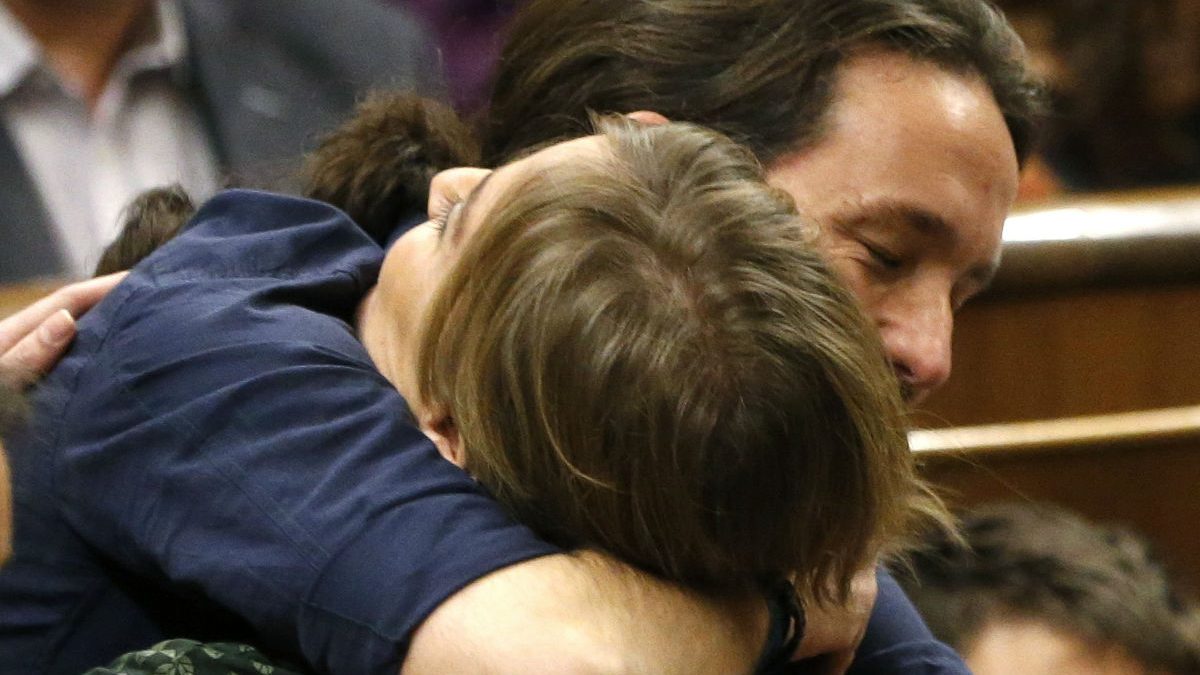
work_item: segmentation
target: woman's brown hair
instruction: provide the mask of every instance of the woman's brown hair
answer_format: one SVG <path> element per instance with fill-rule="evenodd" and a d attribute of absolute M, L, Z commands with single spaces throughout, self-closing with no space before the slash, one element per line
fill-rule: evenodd
<path fill-rule="evenodd" d="M 601 162 L 567 162 L 510 190 L 466 250 L 436 297 L 421 341 L 420 382 L 425 405 L 451 410 L 467 451 L 467 469 L 519 518 L 564 547 L 593 546 L 669 579 L 710 588 L 740 587 L 785 575 L 797 577 L 802 596 L 819 601 L 845 593 L 852 575 L 921 521 L 947 519 L 941 505 L 914 475 L 897 388 L 874 331 L 824 264 L 788 196 L 767 186 L 752 154 L 719 134 L 686 124 L 644 128 L 619 117 L 596 122 L 612 148 Z M 379 95 L 364 104 L 355 118 L 329 136 L 310 161 L 308 192 L 344 209 L 378 239 L 426 200 L 428 180 L 436 170 L 474 157 L 475 149 L 446 109 L 405 95 Z M 193 209 L 185 195 L 169 189 L 145 195 L 129 212 L 125 235 L 138 241 L 115 245 L 107 264 L 126 268 L 176 233 Z"/>
<path fill-rule="evenodd" d="M 421 343 L 418 371 L 422 407 L 450 413 L 463 443 L 466 468 L 521 520 L 560 545 L 597 547 L 671 580 L 711 588 L 743 585 L 783 575 L 797 575 L 802 596 L 821 600 L 844 593 L 853 574 L 908 529 L 918 512 L 941 519 L 945 515 L 913 475 L 898 389 L 870 324 L 821 260 L 789 197 L 763 183 L 761 167 L 749 152 L 714 132 L 681 123 L 647 128 L 617 117 L 597 123 L 611 149 L 601 161 L 567 161 L 508 189 L 434 298 Z"/>

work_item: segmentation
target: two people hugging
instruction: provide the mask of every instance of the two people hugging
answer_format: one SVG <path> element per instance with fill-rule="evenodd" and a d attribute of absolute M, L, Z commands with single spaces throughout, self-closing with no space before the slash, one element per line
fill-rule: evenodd
<path fill-rule="evenodd" d="M 35 423 L 13 443 L 18 518 L 55 520 L 21 491 L 52 489 L 68 496 L 63 536 L 89 516 L 70 507 L 98 473 L 127 484 L 129 493 L 101 499 L 111 524 L 88 533 L 105 558 L 135 568 L 146 566 L 139 549 L 157 550 L 175 583 L 213 573 L 224 582 L 191 601 L 202 615 L 240 606 L 253 624 L 266 625 L 239 578 L 271 573 L 255 563 L 261 547 L 296 546 L 339 583 L 394 584 L 358 562 L 339 567 L 339 550 L 361 545 L 336 534 L 339 517 L 400 519 L 408 542 L 385 542 L 373 555 L 415 544 L 436 551 L 446 523 L 498 540 L 518 526 L 482 505 L 491 497 L 536 535 L 506 536 L 485 561 L 433 555 L 407 571 L 434 577 L 435 595 L 452 593 L 501 559 L 515 562 L 559 550 L 604 553 L 658 578 L 721 596 L 771 596 L 777 621 L 758 668 L 784 667 L 805 627 L 797 605 L 812 608 L 846 602 L 854 582 L 917 527 L 949 521 L 941 505 L 916 476 L 906 442 L 900 391 L 871 325 L 822 260 L 790 197 L 765 183 L 761 166 L 749 152 L 716 132 L 682 123 L 646 124 L 622 116 L 595 117 L 593 135 L 552 144 L 492 171 L 450 166 L 471 163 L 476 152 L 462 123 L 433 103 L 400 95 L 375 98 L 315 153 L 308 170 L 310 200 L 246 191 L 222 193 L 195 213 L 185 195 L 167 189 L 141 197 L 100 268 L 120 269 L 148 256 L 92 315 L 73 352 L 35 393 Z M 158 512 L 159 497 L 176 490 L 203 496 L 223 537 L 243 542 L 217 570 L 193 554 L 212 542 L 187 512 Z M 14 601 L 27 566 L 60 564 L 47 547 L 18 550 L 0 585 L 14 610 L 0 623 L 35 620 L 36 589 Z M 321 604 L 321 579 L 270 579 L 281 594 L 317 584 L 298 612 L 335 615 L 339 607 Z M 134 452 L 163 468 L 168 481 L 151 481 L 104 459 L 113 452 Z M 276 472 L 311 478 L 307 495 L 273 483 Z M 280 539 L 262 541 L 240 522 L 266 518 Z M 106 592 L 139 598 L 158 589 L 117 585 Z M 178 609 L 157 608 L 184 631 L 190 624 Z M 427 202 L 428 220 L 411 225 L 417 202 Z M 64 575 L 90 574 L 72 563 L 60 563 Z M 369 499 L 348 490 L 347 482 L 365 483 Z M 320 501 L 317 517 L 294 504 Z M 413 422 L 437 450 L 417 443 Z M 372 460 L 396 456 L 383 473 Z M 328 638 L 315 628 L 301 640 Z"/>

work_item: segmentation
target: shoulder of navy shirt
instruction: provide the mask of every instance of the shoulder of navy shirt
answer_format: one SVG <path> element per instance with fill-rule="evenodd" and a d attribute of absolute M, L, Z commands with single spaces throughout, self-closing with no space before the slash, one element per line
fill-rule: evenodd
<path fill-rule="evenodd" d="M 9 447 L 15 485 L 16 557 L 0 574 L 0 674 L 77 673 L 168 637 L 249 641 L 328 674 L 396 673 L 411 632 L 444 598 L 490 571 L 555 550 L 512 521 L 412 425 L 404 401 L 374 368 L 348 322 L 377 274 L 383 252 L 340 211 L 320 202 L 235 190 L 207 203 L 180 236 L 144 261 L 119 288 L 81 322 L 76 346 L 34 395 L 35 424 Z"/>

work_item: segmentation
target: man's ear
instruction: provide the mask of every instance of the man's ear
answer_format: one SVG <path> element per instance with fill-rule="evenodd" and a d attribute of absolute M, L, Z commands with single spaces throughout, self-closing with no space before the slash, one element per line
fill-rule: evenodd
<path fill-rule="evenodd" d="M 627 117 L 645 125 L 660 125 L 669 123 L 669 119 L 657 112 L 644 110 L 641 110 L 628 113 Z"/>
<path fill-rule="evenodd" d="M 450 462 L 460 467 L 465 467 L 465 454 L 462 441 L 453 418 L 447 414 L 430 414 L 420 421 L 420 427 L 423 433 L 432 440 L 441 455 Z"/>

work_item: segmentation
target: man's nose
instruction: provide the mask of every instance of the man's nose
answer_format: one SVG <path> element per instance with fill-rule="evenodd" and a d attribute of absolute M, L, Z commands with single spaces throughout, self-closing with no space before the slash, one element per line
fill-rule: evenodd
<path fill-rule="evenodd" d="M 885 348 L 904 392 L 906 403 L 914 406 L 947 381 L 951 371 L 951 350 L 953 326 L 953 314 L 948 302 L 930 301 L 919 307 L 911 307 L 906 311 L 899 311 L 880 326 Z"/>

